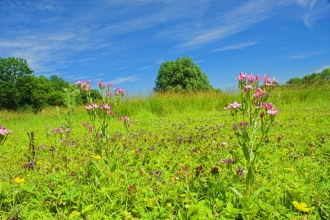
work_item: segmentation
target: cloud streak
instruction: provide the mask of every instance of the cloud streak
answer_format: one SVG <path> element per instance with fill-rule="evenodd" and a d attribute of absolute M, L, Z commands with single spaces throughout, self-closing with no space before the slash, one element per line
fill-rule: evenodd
<path fill-rule="evenodd" d="M 289 59 L 302 59 L 310 57 L 319 55 L 324 53 L 328 51 L 320 51 L 318 52 L 308 53 L 299 55 L 291 56 L 290 55 Z"/>
<path fill-rule="evenodd" d="M 176 48 L 182 49 L 197 48 L 205 44 L 218 40 L 226 38 L 232 35 L 243 31 L 262 21 L 271 17 L 276 14 L 276 9 L 284 6 L 288 3 L 285 1 L 274 1 L 254 0 L 250 0 L 244 4 L 220 15 L 214 19 L 214 23 L 199 30 L 201 31 L 194 34 L 191 38 L 180 44 L 176 45 Z"/>
<path fill-rule="evenodd" d="M 116 85 L 120 84 L 124 82 L 133 82 L 141 80 L 141 79 L 138 78 L 134 75 L 126 77 L 116 77 L 116 79 L 108 81 L 108 83 L 110 83 L 114 85 Z"/>
<path fill-rule="evenodd" d="M 259 43 L 259 41 L 248 41 L 250 42 L 245 42 L 239 43 L 232 45 L 220 48 L 218 48 L 210 51 L 212 52 L 216 52 L 230 50 L 244 49 L 244 48 L 252 46 Z"/>

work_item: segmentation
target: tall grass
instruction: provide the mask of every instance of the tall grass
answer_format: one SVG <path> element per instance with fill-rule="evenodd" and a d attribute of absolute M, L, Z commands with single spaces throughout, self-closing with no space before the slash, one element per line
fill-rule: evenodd
<path fill-rule="evenodd" d="M 52 128 L 59 127 L 61 123 L 54 108 L 49 108 L 37 114 L 0 111 L 0 125 L 14 132 L 0 149 L 0 218 L 12 218 L 17 215 L 24 219 L 200 219 L 241 219 L 246 216 L 254 216 L 258 219 L 325 219 L 330 218 L 329 203 L 329 153 L 330 130 L 329 126 L 330 110 L 330 93 L 328 87 L 291 88 L 279 87 L 272 92 L 270 99 L 280 110 L 272 132 L 265 140 L 265 148 L 257 168 L 260 177 L 256 181 L 259 191 L 250 213 L 243 212 L 238 197 L 230 188 L 234 187 L 239 190 L 244 188 L 244 176 L 236 176 L 236 168 L 244 165 L 243 155 L 233 136 L 230 114 L 222 109 L 235 100 L 239 102 L 240 98 L 237 91 L 194 93 L 169 93 L 131 96 L 123 101 L 116 110 L 116 117 L 127 116 L 133 120 L 129 132 L 125 132 L 121 122 L 116 120 L 111 123 L 112 136 L 109 143 L 105 146 L 109 153 L 108 157 L 97 159 L 95 149 L 95 139 L 81 123 L 89 120 L 84 106 L 77 106 L 72 119 L 72 129 L 69 140 L 70 146 L 60 142 L 58 134 L 47 137 L 45 126 Z M 27 167 L 32 143 L 37 149 L 36 165 L 32 170 Z M 300 212 L 292 205 L 292 201 L 305 202 L 313 209 L 308 213 Z M 220 161 L 233 157 L 234 163 L 228 166 Z M 26 134 L 34 131 L 35 139 L 33 144 Z M 14 182 L 16 177 L 24 178 L 25 182 L 21 184 Z M 63 108 L 59 110 L 64 114 L 68 110 Z"/>

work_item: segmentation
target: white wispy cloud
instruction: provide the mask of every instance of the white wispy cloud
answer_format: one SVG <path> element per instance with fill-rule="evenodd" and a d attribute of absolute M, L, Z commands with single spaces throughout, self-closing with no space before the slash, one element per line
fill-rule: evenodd
<path fill-rule="evenodd" d="M 128 66 L 122 66 L 124 67 L 120 67 L 116 69 L 114 70 L 116 71 L 122 70 L 128 68 L 130 67 Z"/>
<path fill-rule="evenodd" d="M 133 82 L 141 80 L 142 79 L 138 78 L 134 75 L 126 77 L 116 77 L 116 79 L 108 81 L 107 83 L 110 83 L 114 85 L 117 85 L 124 82 Z"/>
<path fill-rule="evenodd" d="M 303 21 L 308 28 L 311 29 L 312 29 L 313 25 L 317 20 L 322 19 L 322 18 L 330 13 L 330 2 L 317 0 L 296 0 L 296 3 L 300 6 L 305 9 L 305 13 L 303 17 L 302 16 Z"/>
<path fill-rule="evenodd" d="M 89 58 L 85 58 L 78 60 L 78 62 L 83 63 L 97 59 L 94 57 L 95 58 L 91 57 Z"/>
<path fill-rule="evenodd" d="M 290 56 L 289 59 L 302 59 L 318 55 L 322 54 L 328 51 L 329 50 L 323 50 L 325 51 L 320 51 L 316 52 L 308 53 L 298 55 Z"/>
<path fill-rule="evenodd" d="M 148 69 L 153 67 L 153 65 L 149 65 L 151 66 L 147 66 L 145 67 L 139 68 L 139 70 L 143 70 Z"/>
<path fill-rule="evenodd" d="M 252 46 L 259 43 L 259 41 L 248 41 L 250 42 L 246 42 L 238 43 L 236 44 L 223 47 L 212 50 L 210 51 L 212 52 L 216 52 L 228 50 L 234 50 L 241 49 Z"/>
<path fill-rule="evenodd" d="M 271 17 L 276 14 L 277 9 L 283 7 L 288 4 L 288 1 L 274 1 L 254 0 L 250 0 L 244 4 L 228 12 L 221 14 L 216 18 L 212 20 L 213 23 L 208 25 L 201 29 L 197 32 L 190 34 L 191 38 L 186 40 L 185 42 L 175 46 L 180 49 L 196 48 L 208 43 L 221 39 L 226 38 L 232 35 L 240 32 L 247 29 L 256 24 L 266 19 Z"/>

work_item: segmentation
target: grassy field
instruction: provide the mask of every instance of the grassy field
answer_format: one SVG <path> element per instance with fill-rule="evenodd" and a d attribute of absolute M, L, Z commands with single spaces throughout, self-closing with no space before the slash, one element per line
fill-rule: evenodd
<path fill-rule="evenodd" d="M 13 132 L 0 150 L 0 219 L 293 219 L 330 219 L 330 89 L 325 86 L 321 88 L 277 88 L 272 94 L 270 98 L 280 111 L 268 135 L 263 141 L 265 146 L 262 150 L 256 166 L 257 176 L 249 202 L 245 205 L 241 196 L 245 191 L 245 175 L 238 175 L 237 168 L 246 166 L 241 148 L 234 136 L 231 113 L 222 109 L 234 100 L 239 101 L 239 94 L 234 91 L 228 91 L 224 93 L 209 93 L 169 94 L 144 96 L 132 96 L 119 105 L 109 127 L 109 136 L 106 142 L 101 142 L 94 134 L 89 132 L 89 117 L 83 105 L 76 108 L 70 131 L 57 132 L 64 120 L 66 109 L 60 109 L 62 119 L 60 120 L 55 108 L 49 108 L 36 115 L 27 113 L 0 112 L 0 124 Z M 131 126 L 124 126 L 125 122 L 116 120 L 121 116 L 128 116 Z M 233 158 L 233 163 L 223 163 L 223 159 Z M 102 144 L 102 153 L 98 146 Z"/>

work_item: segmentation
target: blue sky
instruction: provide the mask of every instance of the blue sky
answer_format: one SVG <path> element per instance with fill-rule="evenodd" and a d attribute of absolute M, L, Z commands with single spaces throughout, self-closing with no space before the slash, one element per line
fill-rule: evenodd
<path fill-rule="evenodd" d="M 178 0 L 56 0 L 16 1 L 10 0 L 0 0 L 0 57 L 18 57 L 26 59 L 36 75 L 52 76 L 57 75 L 71 82 L 90 79 L 95 85 L 99 79 L 133 92 L 141 92 L 150 91 L 155 85 L 155 81 L 161 62 L 170 61 L 189 55 L 208 77 L 212 87 L 224 89 L 236 86 L 235 78 L 240 71 L 261 75 L 266 74 L 273 76 L 281 83 L 285 83 L 290 78 L 303 76 L 330 67 L 330 0 Z"/>

